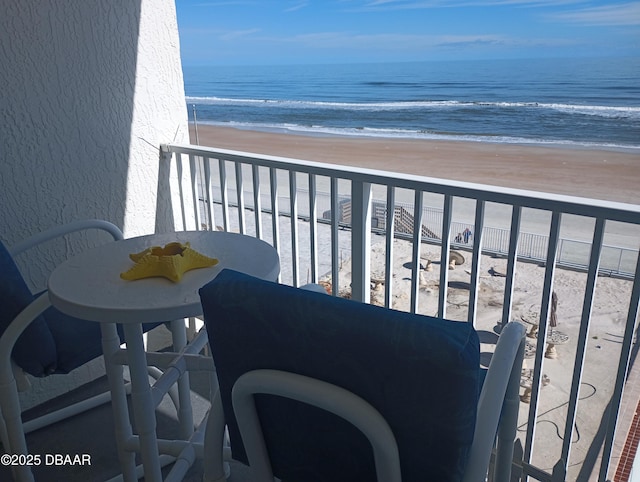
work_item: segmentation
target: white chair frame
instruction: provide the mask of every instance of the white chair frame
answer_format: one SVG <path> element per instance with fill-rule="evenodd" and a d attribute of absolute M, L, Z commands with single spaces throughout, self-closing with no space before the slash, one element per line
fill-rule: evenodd
<path fill-rule="evenodd" d="M 46 291 L 28 305 L 13 321 L 0 338 L 0 439 L 6 452 L 10 454 L 28 454 L 25 434 L 34 431 L 101 405 L 111 400 L 111 393 L 107 392 L 100 394 L 29 421 L 23 424 L 21 407 L 18 392 L 29 389 L 28 379 L 24 373 L 11 359 L 11 354 L 16 341 L 27 327 L 51 305 Z M 115 240 L 123 240 L 123 234 L 119 228 L 108 221 L 95 220 L 82 220 L 55 227 L 35 235 L 7 249 L 13 257 L 42 243 L 74 232 L 95 229 L 106 231 Z M 15 466 L 13 472 L 17 481 L 34 481 L 33 475 L 29 466 Z"/>

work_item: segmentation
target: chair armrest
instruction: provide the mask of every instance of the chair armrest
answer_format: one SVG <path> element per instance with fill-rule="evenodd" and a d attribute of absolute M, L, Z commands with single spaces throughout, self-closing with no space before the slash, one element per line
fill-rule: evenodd
<path fill-rule="evenodd" d="M 107 221 L 95 219 L 89 220 L 82 220 L 73 222 L 60 226 L 55 227 L 37 234 L 18 243 L 8 249 L 9 253 L 13 256 L 44 242 L 73 232 L 90 229 L 97 229 L 105 231 L 112 235 L 115 241 L 123 239 L 123 233 L 117 226 Z"/>
<path fill-rule="evenodd" d="M 372 448 L 378 481 L 397 482 L 401 480 L 401 475 L 398 447 L 394 434 L 384 417 L 364 399 L 345 389 L 321 380 L 279 370 L 260 369 L 247 372 L 239 377 L 232 389 L 233 408 L 236 413 L 241 435 L 246 448 L 253 477 L 262 481 L 272 480 L 273 474 L 254 399 L 254 394 L 271 394 L 299 401 L 323 409 L 344 419 L 360 430 L 368 440 Z"/>
<path fill-rule="evenodd" d="M 492 357 L 481 392 L 478 404 L 476 427 L 468 464 L 465 475 L 464 482 L 479 482 L 485 480 L 491 452 L 493 447 L 499 425 L 505 424 L 504 435 L 505 439 L 511 438 L 507 445 L 501 448 L 499 443 L 497 457 L 504 459 L 511 460 L 516 429 L 519 404 L 518 394 L 525 343 L 526 330 L 524 326 L 517 322 L 509 322 L 502 330 Z M 509 480 L 501 476 L 496 476 L 494 480 Z M 496 467 L 501 468 L 500 463 L 496 462 Z M 507 469 L 510 473 L 510 464 Z"/>
<path fill-rule="evenodd" d="M 51 306 L 48 293 L 44 292 L 15 317 L 13 321 L 7 328 L 0 338 L 0 384 L 4 385 L 6 381 L 13 379 L 13 373 L 11 359 L 13 348 L 18 338 L 29 325 L 48 308 Z"/>

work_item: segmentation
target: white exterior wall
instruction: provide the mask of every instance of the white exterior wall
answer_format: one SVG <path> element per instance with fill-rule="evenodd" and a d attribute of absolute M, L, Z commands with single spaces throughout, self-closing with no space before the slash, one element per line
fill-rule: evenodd
<path fill-rule="evenodd" d="M 169 193 L 158 192 L 158 148 L 161 143 L 176 142 L 189 143 L 188 122 L 174 0 L 143 0 L 138 50 L 131 143 L 127 184 L 128 199 L 126 206 L 123 230 L 126 237 L 173 229 L 173 213 L 167 211 L 168 207 L 156 199 Z"/>
<path fill-rule="evenodd" d="M 161 143 L 188 141 L 188 129 L 174 0 L 22 0 L 0 3 L 0 168 L 1 181 L 0 238 L 7 246 L 50 226 L 86 218 L 99 218 L 109 220 L 123 229 L 126 237 L 171 229 L 171 212 L 164 206 L 158 207 L 158 148 Z M 35 288 L 42 288 L 48 271 L 64 257 L 85 246 L 105 239 L 90 235 L 74 238 L 64 243 L 53 243 L 20 261 L 25 276 Z M 89 368 L 86 372 L 93 378 L 96 370 Z M 55 379 L 54 386 L 63 382 Z"/>

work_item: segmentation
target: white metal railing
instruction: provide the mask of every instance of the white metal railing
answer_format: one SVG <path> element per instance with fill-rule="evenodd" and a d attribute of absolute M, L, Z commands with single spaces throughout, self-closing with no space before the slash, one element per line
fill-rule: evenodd
<path fill-rule="evenodd" d="M 282 266 L 281 281 L 296 286 L 309 281 L 329 280 L 332 293 L 371 303 L 374 289 L 377 303 L 398 309 L 397 300 L 406 294 L 406 310 L 422 314 L 432 299 L 437 308 L 429 314 L 471 322 L 479 328 L 486 323 L 486 306 L 499 306 L 498 327 L 522 313 L 522 299 L 527 299 L 538 330 L 537 339 L 533 339 L 532 378 L 529 383 L 530 403 L 520 410 L 523 431 L 517 463 L 528 480 L 610 480 L 626 435 L 621 407 L 624 403 L 638 404 L 638 400 L 623 398 L 629 374 L 640 298 L 638 243 L 640 236 L 640 206 L 510 189 L 188 145 L 162 145 L 160 186 L 166 186 L 180 198 L 173 206 L 176 229 L 214 229 L 235 230 L 267 240 L 279 251 Z M 549 323 L 556 277 L 562 270 L 561 266 L 587 267 L 578 277 L 581 300 L 571 331 L 576 346 L 563 356 L 574 357 L 563 384 L 561 373 L 556 392 L 567 397 L 561 405 L 563 416 L 555 422 L 558 438 L 552 442 L 539 435 L 539 419 L 546 411 L 544 342 L 553 334 Z M 616 266 L 632 266 L 613 289 L 624 292 L 614 354 L 607 357 L 612 369 L 606 387 L 600 387 L 604 402 L 596 409 L 584 406 L 585 377 L 593 365 L 586 352 L 591 337 L 596 288 L 603 282 L 601 268 L 617 256 Z M 498 302 L 485 303 L 486 274 L 488 254 L 497 243 L 504 255 Z M 460 283 L 461 272 L 438 268 L 435 282 L 425 288 L 425 272 L 430 260 L 447 268 L 453 248 L 469 247 L 465 283 Z M 520 255 L 535 251 L 542 260 L 538 290 L 521 292 L 516 274 L 527 270 Z M 586 415 L 596 421 L 589 440 L 575 429 Z M 398 268 L 396 253 L 408 248 L 409 262 Z M 465 244 L 456 237 L 464 225 L 474 233 Z M 449 299 L 454 288 L 467 287 L 462 303 L 457 289 L 455 304 Z M 436 211 L 439 225 L 429 227 L 428 217 Z M 405 282 L 405 294 L 395 292 L 400 281 Z M 580 452 L 573 446 L 587 444 Z M 487 226 L 490 221 L 504 226 Z"/>

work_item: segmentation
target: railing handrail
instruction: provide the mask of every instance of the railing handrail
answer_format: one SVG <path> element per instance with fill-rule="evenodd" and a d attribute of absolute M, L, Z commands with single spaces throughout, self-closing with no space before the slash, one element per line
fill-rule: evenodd
<path fill-rule="evenodd" d="M 356 181 L 424 191 L 445 195 L 455 192 L 455 196 L 483 201 L 515 205 L 525 208 L 562 211 L 564 213 L 596 218 L 605 216 L 608 220 L 640 224 L 640 205 L 572 196 L 459 181 L 357 167 L 340 165 L 224 149 L 180 144 L 162 144 L 161 149 L 166 152 L 177 153 L 199 156 L 206 154 L 211 157 L 221 156 L 228 161 L 251 165 L 257 165 L 290 171 L 294 170 L 322 176 L 346 178 Z"/>

